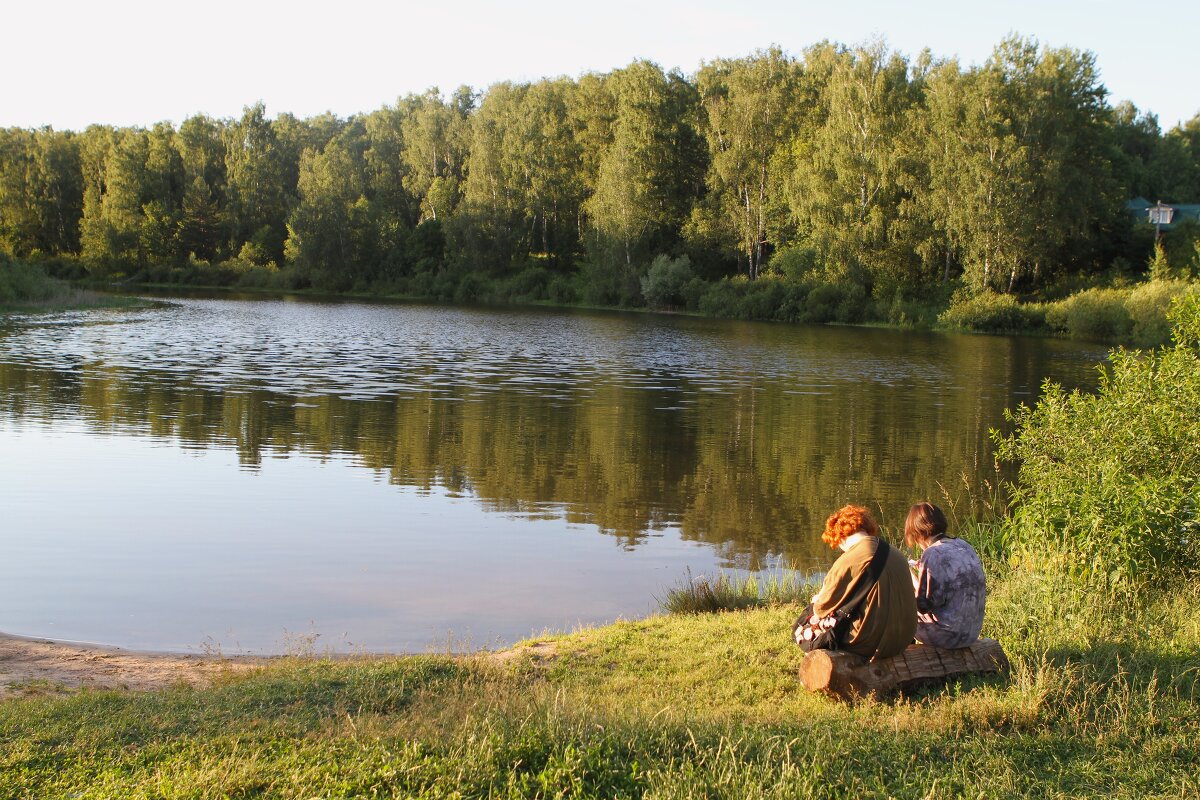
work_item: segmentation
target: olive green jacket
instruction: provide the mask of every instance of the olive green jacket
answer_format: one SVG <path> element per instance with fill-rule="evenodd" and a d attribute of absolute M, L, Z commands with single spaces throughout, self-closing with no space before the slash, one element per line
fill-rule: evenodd
<path fill-rule="evenodd" d="M 907 561 L 900 551 L 892 546 L 879 581 L 867 594 L 843 648 L 868 658 L 873 656 L 886 657 L 900 653 L 912 642 L 917 624 L 917 612 L 911 575 Z M 813 601 L 814 613 L 822 617 L 828 616 L 842 606 L 853 592 L 855 580 L 866 571 L 879 543 L 878 537 L 867 536 L 841 555 L 830 568 L 820 591 Z"/>

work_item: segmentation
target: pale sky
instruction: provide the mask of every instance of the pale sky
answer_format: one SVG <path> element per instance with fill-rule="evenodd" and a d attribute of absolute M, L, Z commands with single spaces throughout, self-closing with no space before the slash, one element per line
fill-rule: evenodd
<path fill-rule="evenodd" d="M 999 40 L 1012 31 L 1052 46 L 1068 46 L 1094 51 L 1112 104 L 1127 99 L 1156 114 L 1165 130 L 1200 113 L 1199 3 L 1163 4 L 1075 0 L 972 3 L 965 0 L 869 0 L 830 2 L 767 0 L 607 0 L 601 3 L 537 0 L 447 0 L 428 2 L 222 0 L 182 3 L 167 0 L 10 0 L 0 14 L 0 126 L 82 129 L 91 123 L 148 126 L 165 119 L 177 124 L 194 113 L 236 118 L 244 106 L 262 99 L 270 116 L 285 112 L 306 118 L 329 110 L 341 117 L 377 109 L 408 93 L 438 85 L 445 93 L 464 83 L 480 90 L 495 82 L 608 71 L 642 57 L 692 74 L 704 59 L 741 56 L 774 44 L 793 54 L 823 39 L 854 45 L 877 37 L 911 58 L 928 46 L 937 57 L 957 56 L 964 64 L 982 63 Z"/>

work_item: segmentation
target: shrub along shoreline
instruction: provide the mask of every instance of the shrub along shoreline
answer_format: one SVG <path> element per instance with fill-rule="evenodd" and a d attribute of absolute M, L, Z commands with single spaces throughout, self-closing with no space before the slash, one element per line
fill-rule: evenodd
<path fill-rule="evenodd" d="M 812 324 L 840 324 L 992 334 L 1049 336 L 1149 348 L 1170 342 L 1169 308 L 1179 297 L 1200 296 L 1200 282 L 1169 277 L 1153 277 L 1139 283 L 1083 289 L 1058 300 L 1023 302 L 1013 295 L 968 291 L 955 281 L 914 299 L 899 293 L 888 302 L 867 297 L 859 287 L 765 275 L 754 281 L 736 279 L 708 282 L 690 275 L 684 259 L 656 259 L 643 286 L 647 304 L 639 308 L 585 304 L 570 300 L 571 292 L 560 299 L 522 293 L 507 285 L 463 293 L 462 285 L 399 287 L 333 292 L 293 288 L 282 273 L 253 268 L 231 272 L 214 268 L 187 275 L 172 274 L 167 281 L 147 280 L 115 284 L 87 279 L 78 264 L 55 258 L 46 263 L 0 260 L 0 311 L 121 304 L 114 295 L 98 295 L 89 289 L 130 292 L 139 289 L 204 290 L 332 296 L 363 299 L 491 305 L 573 308 L 685 314 L 692 316 Z"/>
<path fill-rule="evenodd" d="M 1057 335 L 1069 338 L 1131 345 L 1144 348 L 1168 344 L 1171 332 L 1167 314 L 1176 299 L 1200 296 L 1200 284 L 1179 279 L 1161 278 L 1118 288 L 1099 287 L 1086 289 L 1056 301 L 1021 303 L 1015 297 L 988 292 L 956 296 L 938 319 L 940 324 L 949 329 L 988 333 Z"/>
<path fill-rule="evenodd" d="M 854 795 L 897 798 L 1038 797 L 1186 798 L 1200 795 L 1200 714 L 1200 568 L 1192 552 L 1200 520 L 1200 299 L 1175 305 L 1171 347 L 1139 355 L 1117 353 L 1096 394 L 1049 392 L 1035 408 L 1015 411 L 1015 433 L 1002 441 L 1002 456 L 1022 461 L 1010 508 L 995 519 L 958 527 L 984 554 L 990 589 L 984 634 L 1001 640 L 1014 665 L 1008 679 L 973 678 L 888 702 L 838 703 L 804 692 L 795 675 L 802 654 L 787 635 L 804 590 L 786 580 L 755 587 L 714 581 L 686 586 L 699 606 L 663 604 L 688 611 L 547 637 L 552 647 L 518 648 L 509 658 L 428 656 L 347 661 L 300 658 L 221 678 L 210 689 L 178 688 L 146 693 L 92 691 L 64 694 L 44 684 L 25 687 L 28 696 L 0 703 L 0 796 L 151 797 L 333 797 L 812 798 Z"/>
<path fill-rule="evenodd" d="M 0 313 L 23 313 L 70 310 L 98 307 L 140 307 L 146 303 L 133 298 L 94 291 L 90 288 L 52 277 L 41 265 L 9 260 L 0 253 Z"/>

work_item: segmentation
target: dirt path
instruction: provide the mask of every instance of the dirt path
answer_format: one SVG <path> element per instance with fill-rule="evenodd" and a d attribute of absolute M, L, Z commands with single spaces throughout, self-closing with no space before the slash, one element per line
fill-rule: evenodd
<path fill-rule="evenodd" d="M 170 654 L 140 653 L 104 646 L 65 643 L 0 634 L 0 697 L 54 690 L 63 687 L 122 688 L 136 690 L 148 690 L 164 688 L 181 682 L 197 686 L 208 684 L 215 676 L 232 671 L 250 670 L 264 663 L 266 659 L 247 657 L 230 657 Z"/>

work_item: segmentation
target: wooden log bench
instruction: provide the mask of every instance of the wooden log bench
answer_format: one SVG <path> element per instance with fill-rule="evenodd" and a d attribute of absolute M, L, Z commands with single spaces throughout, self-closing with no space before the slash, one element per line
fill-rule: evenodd
<path fill-rule="evenodd" d="M 904 652 L 893 657 L 870 661 L 849 652 L 817 650 L 806 654 L 799 671 L 801 681 L 808 690 L 822 693 L 841 699 L 851 699 L 857 696 L 883 698 L 895 692 L 955 676 L 979 673 L 1007 673 L 1010 663 L 998 642 L 991 639 L 980 639 L 968 647 L 950 650 L 917 644 L 910 645 Z"/>

